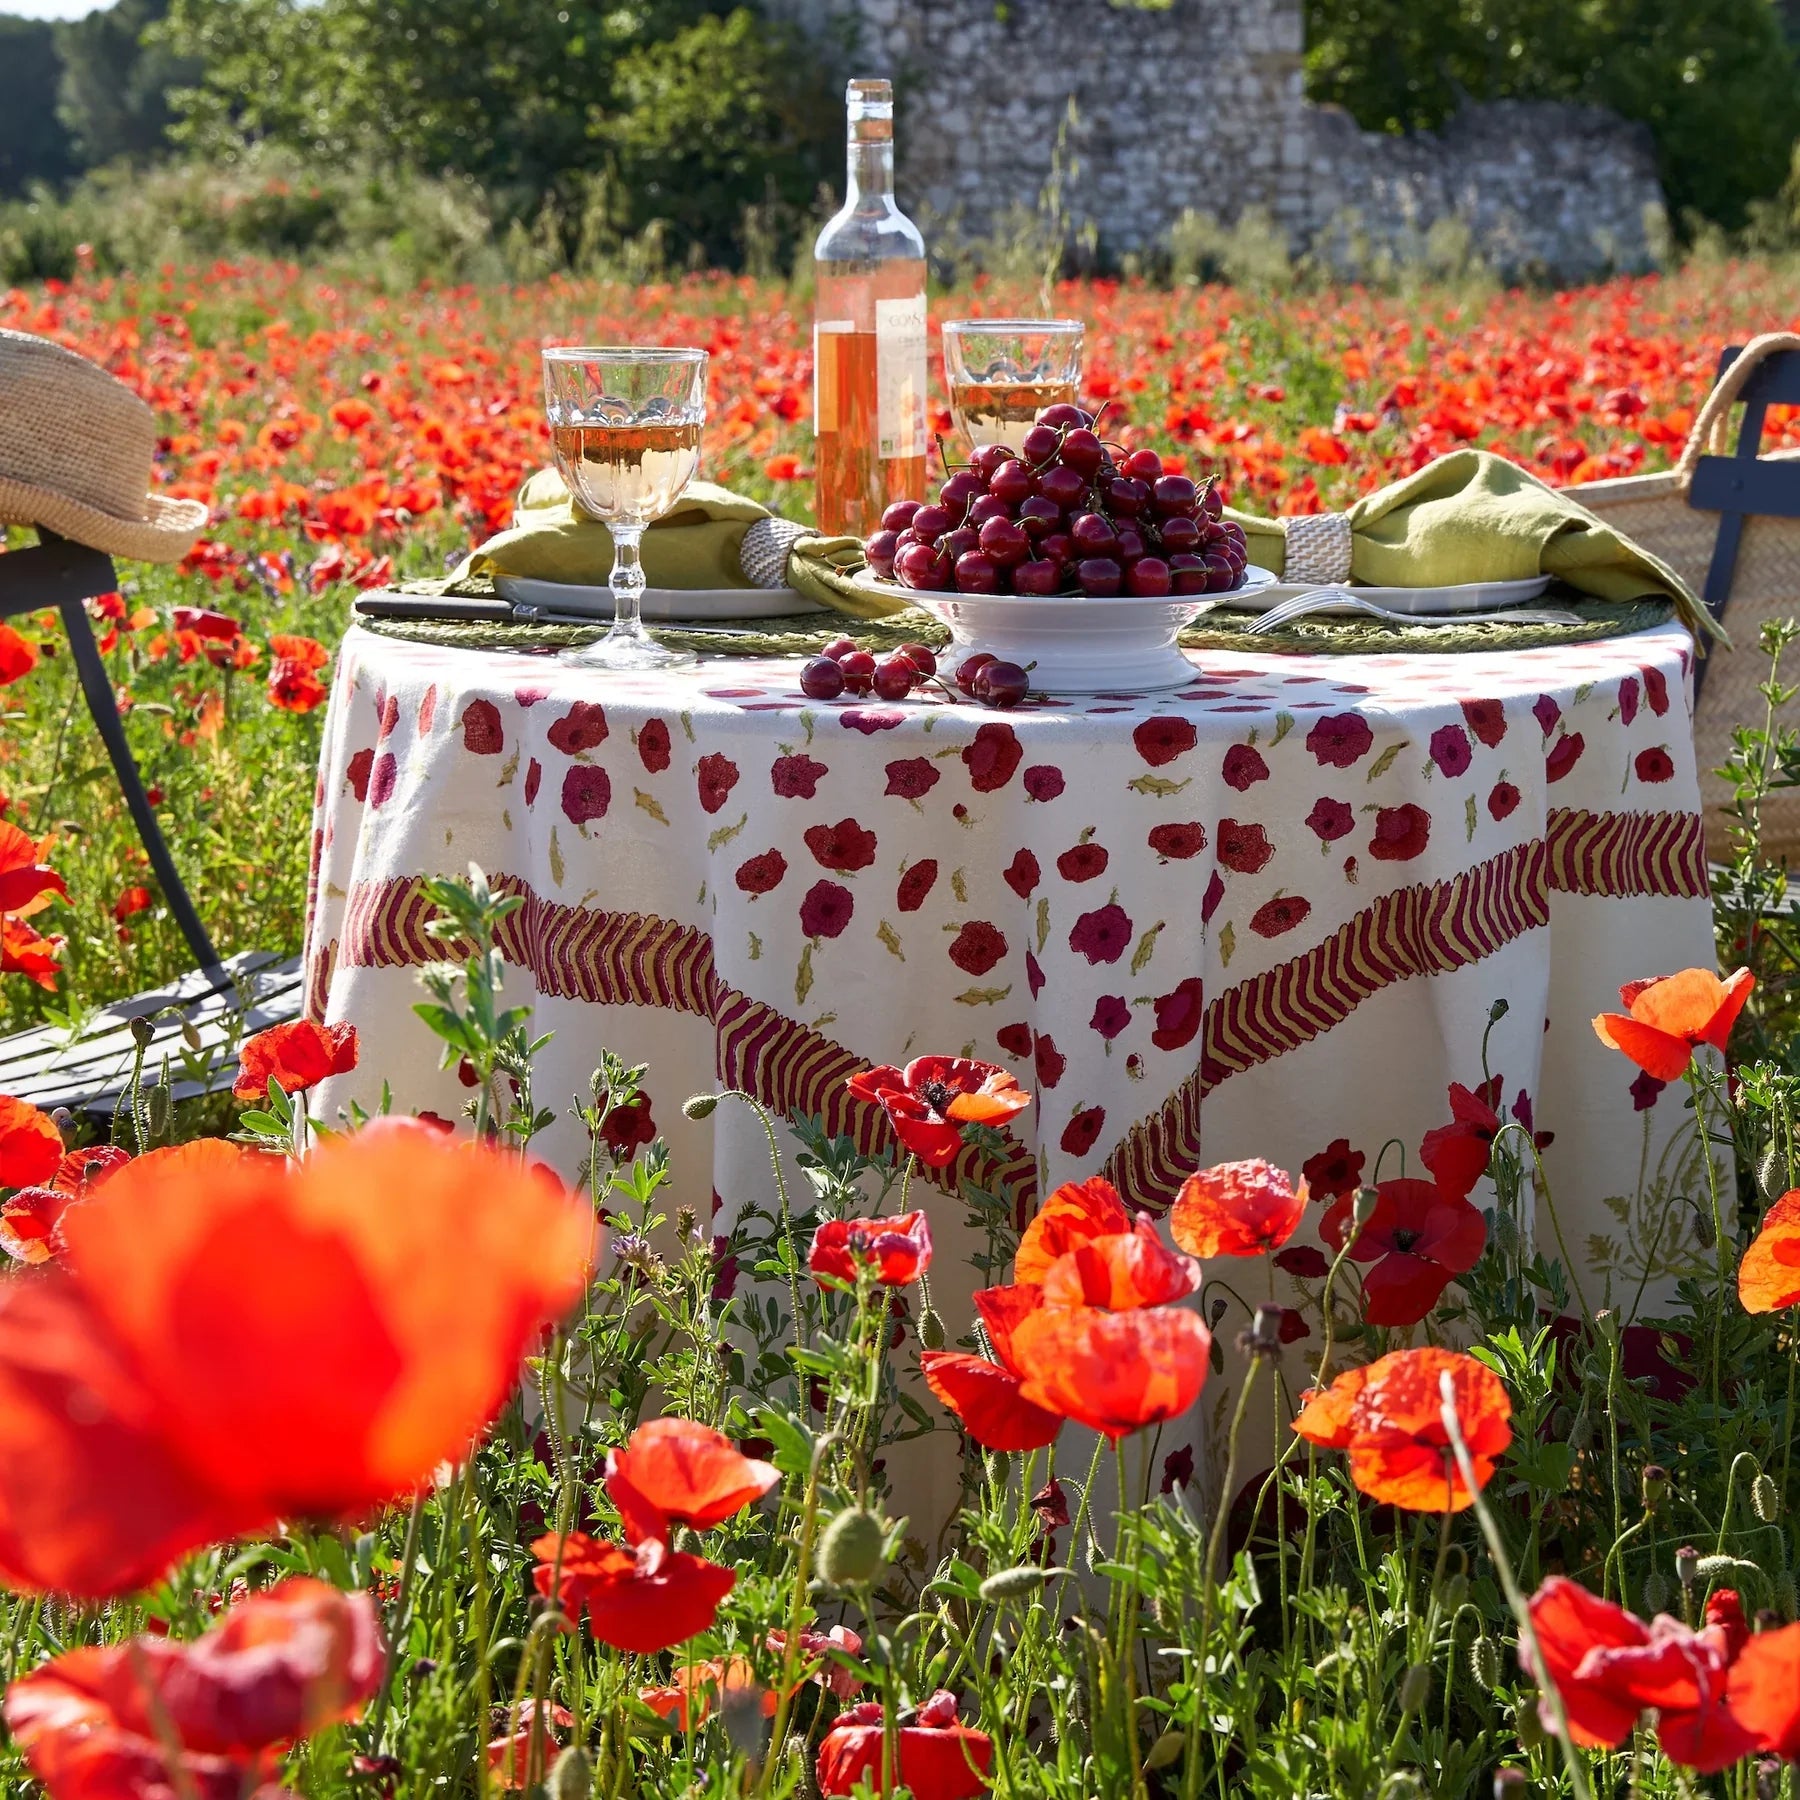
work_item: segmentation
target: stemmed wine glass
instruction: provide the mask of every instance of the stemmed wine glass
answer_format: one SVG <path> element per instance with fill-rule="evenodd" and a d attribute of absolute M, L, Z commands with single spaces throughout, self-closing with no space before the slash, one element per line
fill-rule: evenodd
<path fill-rule="evenodd" d="M 1052 404 L 1076 401 L 1082 368 L 1084 325 L 1078 320 L 979 319 L 947 321 L 941 330 L 946 382 L 954 418 L 971 449 L 986 443 L 1004 443 L 1017 452 L 1040 410 Z"/>
<path fill-rule="evenodd" d="M 694 662 L 692 653 L 671 650 L 652 640 L 641 622 L 641 600 L 645 582 L 639 554 L 644 527 L 673 508 L 698 469 L 705 408 L 707 352 L 696 348 L 618 347 L 556 347 L 543 350 L 545 400 L 556 465 L 578 508 L 608 525 L 614 547 L 610 581 L 615 621 L 605 638 L 567 653 L 566 660 L 582 666 L 619 670 L 664 668 Z"/>

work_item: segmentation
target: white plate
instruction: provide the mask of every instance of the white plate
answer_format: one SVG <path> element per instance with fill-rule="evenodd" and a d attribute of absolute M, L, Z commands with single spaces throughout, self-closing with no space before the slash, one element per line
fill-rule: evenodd
<path fill-rule="evenodd" d="M 857 585 L 913 603 L 948 625 L 958 654 L 985 652 L 1030 668 L 1032 689 L 1059 695 L 1082 695 L 1180 686 L 1194 679 L 1194 670 L 1175 642 L 1181 629 L 1228 596 L 1198 595 L 1160 598 L 1060 596 L 973 595 L 917 591 L 864 570 L 854 578 Z M 1275 580 L 1271 572 L 1251 566 L 1235 595 L 1268 587 Z"/>
<path fill-rule="evenodd" d="M 1287 599 L 1333 587 L 1342 587 L 1365 599 L 1394 611 L 1426 616 L 1494 609 L 1523 603 L 1540 596 L 1550 584 L 1550 576 L 1434 587 L 1368 587 L 1347 583 L 1275 583 L 1252 593 L 1242 588 L 1219 598 L 1222 605 L 1262 612 Z M 1311 616 L 1354 615 L 1354 608 L 1321 604 Z"/>
<path fill-rule="evenodd" d="M 772 617 L 828 610 L 790 588 L 677 589 L 646 587 L 642 600 L 642 616 L 649 621 L 678 621 Z M 614 603 L 609 586 L 580 585 L 498 574 L 494 578 L 495 589 L 510 602 L 610 621 L 614 615 Z"/>

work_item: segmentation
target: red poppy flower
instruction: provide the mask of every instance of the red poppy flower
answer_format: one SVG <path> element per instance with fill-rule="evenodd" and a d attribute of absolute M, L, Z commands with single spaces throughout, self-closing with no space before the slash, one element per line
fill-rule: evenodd
<path fill-rule="evenodd" d="M 1011 1074 L 996 1066 L 968 1059 L 928 1056 L 911 1060 L 903 1070 L 881 1065 L 851 1077 L 846 1086 L 858 1100 L 880 1104 L 902 1145 L 930 1168 L 945 1167 L 962 1147 L 961 1126 L 969 1123 L 1001 1125 L 1031 1102 Z"/>
<path fill-rule="evenodd" d="M 654 1537 L 629 1548 L 576 1532 L 563 1539 L 559 1565 L 557 1537 L 551 1533 L 531 1545 L 539 1564 L 533 1577 L 539 1594 L 554 1594 L 564 1611 L 575 1617 L 585 1606 L 594 1637 L 615 1648 L 641 1654 L 654 1653 L 681 1644 L 712 1625 L 719 1605 L 735 1584 L 735 1572 L 701 1558 L 672 1550 Z"/>
<path fill-rule="evenodd" d="M 1284 1245 L 1298 1227 L 1309 1195 L 1304 1177 L 1296 1191 L 1283 1170 L 1263 1160 L 1252 1159 L 1216 1165 L 1190 1176 L 1179 1191 L 1169 1218 L 1174 1242 L 1191 1254 L 1202 1258 L 1219 1255 L 1238 1257 L 1268 1254 Z"/>
<path fill-rule="evenodd" d="M 1444 1195 L 1454 1199 L 1465 1199 L 1486 1172 L 1492 1155 L 1492 1143 L 1502 1127 L 1502 1120 L 1485 1095 L 1453 1081 L 1448 1090 L 1453 1119 L 1451 1124 L 1428 1131 L 1420 1146 L 1420 1159 Z"/>
<path fill-rule="evenodd" d="M 994 1360 L 959 1352 L 926 1351 L 921 1354 L 921 1370 L 934 1395 L 961 1420 L 969 1435 L 986 1448 L 1002 1451 L 1035 1450 L 1055 1441 L 1064 1415 L 1022 1398 L 1022 1373 L 1012 1345 L 1018 1324 L 1043 1304 L 1042 1290 L 1036 1286 L 1016 1285 L 978 1291 L 973 1298 L 994 1351 Z"/>
<path fill-rule="evenodd" d="M 1653 1078 L 1667 1083 L 1679 1078 L 1687 1068 L 1695 1048 L 1704 1044 L 1723 1052 L 1735 1022 L 1755 984 L 1751 971 L 1742 968 L 1722 982 L 1711 970 L 1694 968 L 1672 976 L 1629 983 L 1619 991 L 1627 1014 L 1601 1014 L 1592 1023 L 1602 1042 L 1621 1051 Z"/>
<path fill-rule="evenodd" d="M 726 1436 L 707 1426 L 683 1418 L 665 1417 L 639 1426 L 623 1448 L 608 1452 L 605 1491 L 619 1509 L 628 1541 L 635 1543 L 649 1536 L 668 1542 L 675 1521 L 702 1531 L 722 1522 L 770 1491 L 781 1478 L 769 1463 L 745 1457 Z"/>
<path fill-rule="evenodd" d="M 873 1265 L 878 1284 L 893 1287 L 910 1285 L 930 1266 L 932 1243 L 928 1220 L 922 1211 L 879 1218 L 827 1220 L 817 1228 L 807 1262 L 815 1278 L 832 1277 L 854 1285 L 860 1266 Z"/>
<path fill-rule="evenodd" d="M 1335 1139 L 1322 1151 L 1306 1159 L 1302 1166 L 1302 1176 L 1311 1192 L 1336 1197 L 1352 1194 L 1360 1188 L 1365 1159 L 1364 1152 L 1353 1150 L 1346 1138 L 1340 1137 Z"/>
<path fill-rule="evenodd" d="M 36 1107 L 9 1095 L 0 1095 L 0 1187 L 25 1187 L 47 1182 L 56 1174 L 65 1156 L 61 1135 L 54 1123 Z"/>
<path fill-rule="evenodd" d="M 573 1303 L 586 1281 L 593 1234 L 592 1212 L 513 1156 L 416 1128 L 332 1141 L 295 1168 L 274 1157 L 238 1156 L 195 1180 L 192 1157 L 144 1157 L 110 1176 L 62 1217 L 68 1259 L 31 1281 L 0 1284 L 0 1579 L 13 1586 L 103 1597 L 157 1577 L 179 1553 L 291 1518 L 353 1514 L 405 1491 L 463 1448 L 503 1401 L 541 1324 Z"/>
<path fill-rule="evenodd" d="M 1155 1306 L 1117 1313 L 1087 1306 L 1044 1307 L 1020 1321 L 1014 1332 L 1013 1353 L 1022 1372 L 1021 1396 L 1028 1402 L 1063 1415 L 1114 1438 L 1186 1412 L 1196 1402 L 1208 1372 L 1212 1337 L 1196 1313 L 1177 1306 Z"/>
<path fill-rule="evenodd" d="M 281 1752 L 295 1741 L 355 1716 L 380 1685 L 384 1655 L 370 1594 L 346 1594 L 316 1579 L 294 1579 L 239 1603 L 195 1642 L 176 1642 L 162 1636 L 66 1652 L 13 1682 L 6 1692 L 4 1720 L 53 1800 L 111 1800 L 117 1796 L 180 1794 L 235 1797 L 275 1774 Z"/>
<path fill-rule="evenodd" d="M 1474 1501 L 1454 1460 L 1442 1418 L 1441 1376 L 1451 1376 L 1457 1418 L 1482 1487 L 1491 1479 L 1497 1459 L 1511 1443 L 1510 1401 L 1498 1376 L 1473 1357 L 1433 1346 L 1390 1353 L 1360 1372 L 1362 1379 L 1341 1378 L 1342 1392 L 1309 1421 L 1313 1428 L 1303 1433 L 1319 1443 L 1326 1434 L 1344 1439 L 1329 1446 L 1347 1450 L 1354 1486 L 1377 1501 L 1412 1511 L 1462 1511 Z M 1348 1427 L 1337 1426 L 1344 1395 L 1349 1397 Z"/>
<path fill-rule="evenodd" d="M 895 1784 L 909 1789 L 915 1800 L 973 1800 L 987 1790 L 993 1748 L 989 1736 L 959 1723 L 957 1701 L 949 1691 L 939 1690 L 918 1710 L 913 1723 L 898 1727 L 897 1768 L 890 1772 Z M 861 1783 L 883 1797 L 893 1789 L 883 1784 L 884 1716 L 880 1703 L 868 1702 L 845 1709 L 822 1739 L 816 1765 L 819 1792 L 826 1797 L 851 1795 Z"/>
<path fill-rule="evenodd" d="M 276 1080 L 290 1097 L 314 1087 L 330 1076 L 355 1069 L 358 1058 L 357 1028 L 350 1024 L 327 1026 L 303 1019 L 270 1028 L 247 1039 L 240 1049 L 240 1071 L 232 1092 L 239 1099 L 256 1100 L 266 1097 L 270 1079 Z"/>
<path fill-rule="evenodd" d="M 58 970 L 57 953 L 63 941 L 61 937 L 43 937 L 12 916 L 0 920 L 0 973 L 20 973 L 45 991 L 55 991 Z"/>
<path fill-rule="evenodd" d="M 15 824 L 0 819 L 0 913 L 21 916 L 37 911 L 55 896 L 68 897 L 63 878 L 41 860 L 48 852 L 52 839 L 36 840 Z"/>
<path fill-rule="evenodd" d="M 1800 1625 L 1793 1624 L 1751 1636 L 1734 1659 L 1728 1674 L 1727 1703 L 1733 1718 L 1754 1737 L 1756 1749 L 1790 1761 L 1800 1761 Z"/>
<path fill-rule="evenodd" d="M 1647 1626 L 1632 1614 L 1561 1576 L 1544 1581 L 1530 1602 L 1532 1624 L 1546 1669 L 1539 1671 L 1523 1645 L 1522 1658 L 1537 1680 L 1548 1674 L 1558 1687 L 1574 1741 L 1589 1748 L 1615 1748 L 1627 1738 L 1643 1711 L 1656 1710 L 1658 1743 L 1672 1760 L 1708 1774 L 1733 1765 L 1756 1747 L 1755 1734 L 1736 1718 L 1728 1702 L 1730 1669 L 1746 1637 L 1737 1596 L 1726 1589 L 1708 1600 L 1706 1628 L 1697 1633 L 1675 1618 L 1661 1614 Z"/>
<path fill-rule="evenodd" d="M 1480 1212 L 1465 1199 L 1448 1197 L 1432 1181 L 1398 1178 L 1377 1184 L 1377 1204 L 1367 1224 L 1356 1234 L 1349 1254 L 1355 1261 L 1373 1265 L 1364 1276 L 1365 1318 L 1371 1324 L 1399 1327 L 1416 1323 L 1428 1314 L 1452 1279 L 1473 1267 L 1486 1243 L 1486 1224 Z M 1353 1196 L 1342 1197 L 1321 1218 L 1320 1233 L 1335 1250 L 1341 1250 L 1352 1227 Z"/>
<path fill-rule="evenodd" d="M 1135 1222 L 1110 1183 L 1098 1176 L 1076 1183 L 1066 1183 L 1053 1192 L 1026 1227 L 1014 1256 L 1014 1273 L 1017 1283 L 1040 1286 L 1054 1263 L 1066 1253 L 1095 1239 L 1132 1231 Z"/>
<path fill-rule="evenodd" d="M 1166 1305 L 1193 1292 L 1201 1285 L 1198 1264 L 1165 1248 L 1148 1220 L 1140 1219 L 1130 1231 L 1102 1236 L 1075 1247 L 1057 1259 L 1045 1273 L 1040 1289 L 1045 1307 L 1096 1307 L 1115 1312 Z"/>
<path fill-rule="evenodd" d="M 7 686 L 21 678 L 35 667 L 37 660 L 37 650 L 12 626 L 0 623 L 0 687 Z"/>
<path fill-rule="evenodd" d="M 241 634 L 241 622 L 219 612 L 186 606 L 175 606 L 172 612 L 172 622 L 176 632 L 192 632 L 200 640 L 230 644 Z"/>
<path fill-rule="evenodd" d="M 310 712 L 325 700 L 328 690 L 316 675 L 329 659 L 329 652 L 313 638 L 294 634 L 273 634 L 269 641 L 271 660 L 267 690 L 270 703 L 280 709 L 300 713 Z"/>
<path fill-rule="evenodd" d="M 1800 1188 L 1783 1193 L 1765 1214 L 1757 1235 L 1744 1252 L 1737 1271 L 1740 1300 L 1748 1313 L 1757 1314 L 1779 1311 L 1800 1303 Z"/>
<path fill-rule="evenodd" d="M 842 1700 L 852 1699 L 864 1684 L 865 1678 L 858 1668 L 847 1667 L 841 1658 L 862 1656 L 864 1643 L 860 1635 L 845 1626 L 838 1625 L 825 1632 L 812 1628 L 802 1628 L 799 1637 L 801 1652 L 812 1661 L 802 1667 L 802 1680 L 810 1680 Z M 765 1645 L 775 1655 L 784 1656 L 787 1638 L 785 1631 L 773 1630 L 766 1635 Z"/>

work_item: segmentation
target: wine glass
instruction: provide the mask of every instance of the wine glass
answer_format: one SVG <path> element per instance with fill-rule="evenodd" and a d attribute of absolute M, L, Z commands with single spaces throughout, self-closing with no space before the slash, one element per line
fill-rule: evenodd
<path fill-rule="evenodd" d="M 1084 327 L 1080 320 L 978 319 L 945 322 L 942 333 L 946 381 L 955 422 L 972 449 L 983 443 L 1004 443 L 1017 452 L 1040 410 L 1050 404 L 1075 402 L 1081 375 Z"/>
<path fill-rule="evenodd" d="M 698 348 L 614 347 L 554 347 L 543 351 L 545 399 L 556 465 L 578 508 L 608 525 L 614 547 L 610 583 L 616 618 L 605 638 L 567 654 L 567 661 L 583 666 L 619 670 L 664 668 L 694 662 L 693 653 L 670 650 L 651 639 L 640 620 L 644 580 L 639 547 L 644 528 L 674 506 L 699 467 L 708 353 Z"/>

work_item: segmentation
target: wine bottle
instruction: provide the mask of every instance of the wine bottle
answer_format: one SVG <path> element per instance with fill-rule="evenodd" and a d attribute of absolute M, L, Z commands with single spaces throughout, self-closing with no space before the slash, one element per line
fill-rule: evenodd
<path fill-rule="evenodd" d="M 822 531 L 866 536 L 877 530 L 881 513 L 892 500 L 925 496 L 927 437 L 926 269 L 922 235 L 894 201 L 893 89 L 886 80 L 852 79 L 846 91 L 848 163 L 845 205 L 821 231 L 814 248 L 816 287 L 814 335 L 817 514 Z"/>

